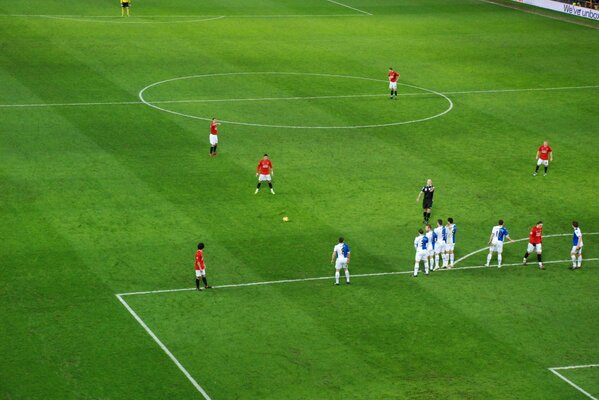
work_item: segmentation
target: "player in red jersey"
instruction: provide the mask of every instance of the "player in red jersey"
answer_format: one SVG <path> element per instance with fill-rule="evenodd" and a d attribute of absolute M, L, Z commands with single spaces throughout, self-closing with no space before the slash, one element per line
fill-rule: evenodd
<path fill-rule="evenodd" d="M 256 195 L 259 191 L 262 182 L 267 181 L 270 188 L 270 192 L 274 195 L 275 194 L 272 183 L 272 179 L 271 177 L 274 173 L 273 166 L 269 158 L 268 154 L 265 154 L 258 164 L 256 171 L 256 175 L 258 178 L 258 183 L 255 192 Z"/>
<path fill-rule="evenodd" d="M 212 287 L 208 285 L 206 277 L 206 270 L 203 251 L 204 247 L 204 243 L 198 243 L 195 259 L 196 286 L 196 290 L 200 291 L 200 278 L 203 282 L 204 286 L 207 289 Z"/>
<path fill-rule="evenodd" d="M 210 125 L 210 134 L 209 138 L 211 147 L 210 148 L 210 156 L 214 158 L 217 154 L 218 136 L 218 125 L 220 125 L 216 118 L 213 118 Z"/>
<path fill-rule="evenodd" d="M 389 70 L 388 76 L 389 82 L 390 95 L 390 99 L 398 98 L 397 97 L 397 81 L 400 76 L 400 74 L 399 74 L 390 67 Z"/>
<path fill-rule="evenodd" d="M 525 254 L 523 260 L 523 264 L 526 265 L 529 254 L 536 250 L 537 255 L 537 259 L 541 270 L 545 269 L 542 262 L 542 234 L 543 222 L 539 221 L 531 230 L 529 237 L 529 243 Z"/>
<path fill-rule="evenodd" d="M 539 148 L 536 155 L 537 163 L 535 171 L 532 176 L 536 176 L 541 165 L 544 165 L 544 176 L 546 176 L 548 171 L 548 166 L 550 161 L 553 162 L 553 157 L 552 148 L 549 146 L 548 141 L 544 141 L 543 144 Z"/>

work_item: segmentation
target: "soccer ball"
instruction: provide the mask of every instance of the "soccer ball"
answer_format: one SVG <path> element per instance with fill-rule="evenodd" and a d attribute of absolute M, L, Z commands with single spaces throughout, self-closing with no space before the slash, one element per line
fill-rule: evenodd
<path fill-rule="evenodd" d="M 283 222 L 288 222 L 289 220 L 290 219 L 286 216 L 285 216 L 282 218 Z"/>

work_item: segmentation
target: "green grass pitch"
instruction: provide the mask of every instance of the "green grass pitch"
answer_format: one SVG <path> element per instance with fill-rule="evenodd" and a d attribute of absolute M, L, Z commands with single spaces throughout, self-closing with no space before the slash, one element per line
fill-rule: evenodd
<path fill-rule="evenodd" d="M 477 0 L 168 0 L 132 0 L 131 17 L 122 17 L 118 0 L 0 2 L 0 399 L 203 399 L 199 391 L 114 295 L 121 293 L 192 287 L 195 244 L 205 241 L 209 283 L 217 286 L 281 280 L 300 280 L 284 283 L 122 296 L 131 308 L 213 400 L 238 399 L 582 399 L 599 397 L 599 367 L 557 371 L 588 394 L 581 392 L 548 369 L 599 363 L 599 240 L 597 197 L 599 130 L 599 24 L 498 0 L 499 5 Z M 543 219 L 545 235 L 544 249 L 547 271 L 539 271 L 534 264 L 460 270 L 410 278 L 414 255 L 412 243 L 423 218 L 416 196 L 428 177 L 437 187 L 432 219 L 453 217 L 458 225 L 457 259 L 484 248 L 492 226 L 502 217 L 513 238 L 522 240 L 536 220 Z M 351 286 L 333 286 L 330 253 L 339 235 L 345 236 L 352 250 L 351 272 L 356 275 L 395 272 L 399 275 L 355 276 Z M 581 221 L 587 260 L 580 271 L 569 271 L 570 222 Z M 265 190 L 254 196 L 256 164 L 265 151 L 272 155 L 276 196 Z M 556 153 L 547 177 L 533 177 L 535 150 L 547 138 Z M 219 157 L 208 157 L 209 118 L 221 118 Z M 390 65 L 400 72 L 399 100 L 389 100 L 386 77 Z M 505 264 L 521 262 L 526 240 L 505 246 Z M 482 266 L 486 251 L 464 258 L 457 266 Z"/>

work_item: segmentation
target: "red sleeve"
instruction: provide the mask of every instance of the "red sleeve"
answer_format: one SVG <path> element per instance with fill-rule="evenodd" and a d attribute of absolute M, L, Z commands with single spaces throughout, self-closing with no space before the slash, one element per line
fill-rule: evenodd
<path fill-rule="evenodd" d="M 549 145 L 548 150 L 548 152 L 552 152 L 552 149 Z"/>

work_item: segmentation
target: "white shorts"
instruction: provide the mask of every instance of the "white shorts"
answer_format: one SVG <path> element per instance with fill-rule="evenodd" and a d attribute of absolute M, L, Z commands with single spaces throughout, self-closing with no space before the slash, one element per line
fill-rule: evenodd
<path fill-rule="evenodd" d="M 195 270 L 196 274 L 197 279 L 198 278 L 200 277 L 204 277 L 206 276 L 206 272 L 204 268 L 203 270 Z"/>
<path fill-rule="evenodd" d="M 429 245 L 427 248 L 427 256 L 429 257 L 433 257 L 435 253 L 435 251 L 433 247 L 431 246 L 433 245 Z"/>
<path fill-rule="evenodd" d="M 549 160 L 542 160 L 540 157 L 537 162 L 537 166 L 538 164 L 539 166 L 543 164 L 544 166 L 548 166 L 549 162 Z"/>
<path fill-rule="evenodd" d="M 580 254 L 581 256 L 582 252 L 582 247 L 584 246 L 580 246 L 577 251 L 577 249 L 576 246 L 572 246 L 571 254 Z"/>
<path fill-rule="evenodd" d="M 455 246 L 455 243 L 446 243 L 445 246 L 445 251 L 448 252 L 453 251 Z"/>
<path fill-rule="evenodd" d="M 416 251 L 415 261 L 417 262 L 428 259 L 427 258 L 428 254 L 427 250 L 424 250 L 420 249 Z"/>
<path fill-rule="evenodd" d="M 492 252 L 496 252 L 500 255 L 503 251 L 503 247 L 504 243 L 503 241 L 496 241 L 498 242 L 493 242 L 490 247 L 490 251 Z"/>
<path fill-rule="evenodd" d="M 440 254 L 444 252 L 445 251 L 446 243 L 443 241 L 437 241 L 434 250 L 435 254 Z"/>
<path fill-rule="evenodd" d="M 336 271 L 337 270 L 339 270 L 343 268 L 348 268 L 347 258 L 337 258 L 335 266 Z"/>
<path fill-rule="evenodd" d="M 209 136 L 210 144 L 213 146 L 218 144 L 218 135 L 210 134 Z"/>
<path fill-rule="evenodd" d="M 260 182 L 267 181 L 271 181 L 271 176 L 270 174 L 264 175 L 266 174 L 260 174 L 259 176 L 259 180 Z"/>
<path fill-rule="evenodd" d="M 397 82 L 389 82 L 389 89 L 393 90 L 397 90 Z"/>
<path fill-rule="evenodd" d="M 536 251 L 539 255 L 542 251 L 542 245 L 540 244 L 535 245 L 530 243 L 529 243 L 527 247 L 527 252 L 529 253 L 533 253 L 531 252 Z"/>

